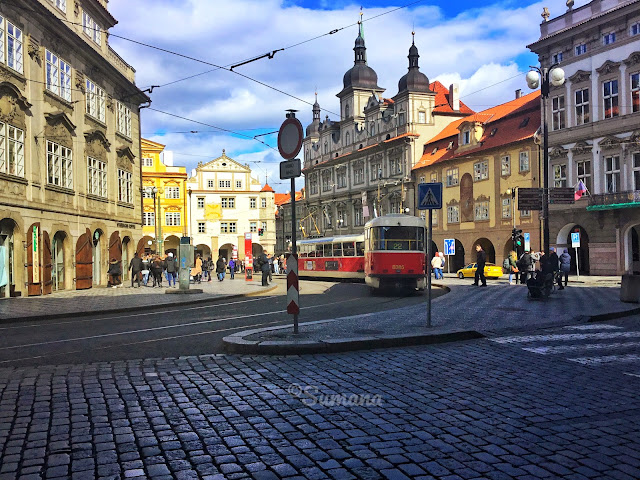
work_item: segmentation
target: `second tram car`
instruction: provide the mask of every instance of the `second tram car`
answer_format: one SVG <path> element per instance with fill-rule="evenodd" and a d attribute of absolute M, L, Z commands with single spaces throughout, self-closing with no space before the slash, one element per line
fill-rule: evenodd
<path fill-rule="evenodd" d="M 307 239 L 299 241 L 298 268 L 299 277 L 349 279 L 364 280 L 364 235 L 344 235 L 340 236 Z"/>
<path fill-rule="evenodd" d="M 426 231 L 423 218 L 401 214 L 391 214 L 375 218 L 366 223 L 364 232 L 365 260 L 365 283 L 375 290 L 394 287 L 404 290 L 415 289 L 424 290 L 426 286 L 426 262 L 425 249 Z"/>

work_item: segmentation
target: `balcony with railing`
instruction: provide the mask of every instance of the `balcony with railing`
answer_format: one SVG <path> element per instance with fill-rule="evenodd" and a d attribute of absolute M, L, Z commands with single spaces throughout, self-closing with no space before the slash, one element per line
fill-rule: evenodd
<path fill-rule="evenodd" d="M 621 192 L 593 195 L 589 199 L 589 204 L 587 208 L 588 211 L 617 209 L 622 208 L 640 208 L 640 190 L 633 190 Z"/>

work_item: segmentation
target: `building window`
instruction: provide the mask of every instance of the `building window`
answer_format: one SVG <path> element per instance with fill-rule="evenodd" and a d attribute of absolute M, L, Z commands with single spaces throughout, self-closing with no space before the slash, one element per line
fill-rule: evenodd
<path fill-rule="evenodd" d="M 67 101 L 71 102 L 71 68 L 69 64 L 47 49 L 45 53 L 46 61 L 46 88 L 50 91 L 61 97 Z"/>
<path fill-rule="evenodd" d="M 230 189 L 231 187 L 231 180 L 219 180 L 219 188 L 222 189 Z"/>
<path fill-rule="evenodd" d="M 640 111 L 640 73 L 635 73 L 630 75 L 631 85 L 631 96 L 632 112 L 634 113 Z"/>
<path fill-rule="evenodd" d="M 83 32 L 91 38 L 96 44 L 100 45 L 100 28 L 94 20 L 85 12 L 83 12 Z"/>
<path fill-rule="evenodd" d="M 482 202 L 476 202 L 474 206 L 475 210 L 475 220 L 478 221 L 489 220 L 489 201 L 484 201 Z"/>
<path fill-rule="evenodd" d="M 420 210 L 420 211 L 419 215 L 421 219 L 426 221 L 426 214 L 427 210 Z"/>
<path fill-rule="evenodd" d="M 558 63 L 562 62 L 563 58 L 563 54 L 562 52 L 558 52 L 552 55 L 552 63 Z"/>
<path fill-rule="evenodd" d="M 437 210 L 433 209 L 435 210 L 431 210 L 432 221 L 432 225 L 434 226 L 438 225 L 438 210 Z M 426 217 L 425 218 L 426 220 Z"/>
<path fill-rule="evenodd" d="M 605 173 L 606 193 L 615 193 L 619 191 L 620 187 L 620 157 L 617 155 L 613 156 L 609 156 L 604 158 L 605 164 Z"/>
<path fill-rule="evenodd" d="M 266 208 L 267 206 L 267 200 L 266 198 L 262 198 L 261 201 L 261 208 Z"/>
<path fill-rule="evenodd" d="M 511 206 L 511 198 L 503 198 L 502 201 L 502 218 L 505 219 L 511 218 L 512 209 Z"/>
<path fill-rule="evenodd" d="M 531 211 L 529 210 L 520 210 L 520 217 L 531 217 Z"/>
<path fill-rule="evenodd" d="M 181 213 L 179 212 L 165 212 L 165 225 L 170 226 L 180 226 L 181 224 Z"/>
<path fill-rule="evenodd" d="M 602 39 L 603 46 L 604 45 L 609 45 L 615 43 L 616 39 L 616 35 L 615 32 L 609 32 L 611 33 L 603 34 Z"/>
<path fill-rule="evenodd" d="M 426 124 L 426 112 L 424 111 L 419 111 L 418 114 L 418 123 L 424 124 L 425 122 Z"/>
<path fill-rule="evenodd" d="M 142 166 L 145 167 L 153 167 L 153 158 L 149 158 L 147 157 L 142 159 Z"/>
<path fill-rule="evenodd" d="M 345 103 L 345 119 L 350 117 L 350 108 L 348 103 Z"/>
<path fill-rule="evenodd" d="M 364 225 L 364 221 L 363 210 L 362 205 L 358 205 L 354 206 L 354 226 L 360 226 Z"/>
<path fill-rule="evenodd" d="M 197 197 L 197 208 L 202 209 L 205 207 L 205 198 L 203 197 Z"/>
<path fill-rule="evenodd" d="M 404 112 L 400 112 L 398 116 L 398 126 L 404 126 L 405 124 L 405 114 Z"/>
<path fill-rule="evenodd" d="M 126 203 L 133 203 L 133 190 L 132 173 L 119 169 L 118 170 L 118 201 Z"/>
<path fill-rule="evenodd" d="M 241 190 L 242 188 L 242 181 L 240 180 L 236 180 L 235 184 L 235 188 Z"/>
<path fill-rule="evenodd" d="M 506 155 L 501 157 L 501 175 L 504 176 L 509 176 L 511 171 L 510 160 L 510 156 Z"/>
<path fill-rule="evenodd" d="M 155 213 L 153 212 L 143 212 L 143 224 L 149 226 L 155 226 Z"/>
<path fill-rule="evenodd" d="M 454 223 L 459 223 L 459 206 L 455 205 L 453 206 L 448 206 L 447 209 L 447 223 L 451 224 Z"/>
<path fill-rule="evenodd" d="M 370 125 L 370 135 L 373 136 L 375 135 L 376 131 L 375 123 L 373 122 L 371 122 Z"/>
<path fill-rule="evenodd" d="M 64 12 L 66 12 L 66 0 L 51 0 L 54 5 L 60 10 Z"/>
<path fill-rule="evenodd" d="M 553 169 L 554 187 L 567 187 L 566 170 L 566 164 L 560 164 L 558 165 L 553 165 Z"/>
<path fill-rule="evenodd" d="M 590 119 L 589 112 L 589 89 L 583 89 L 575 91 L 575 101 L 576 121 L 576 125 L 580 125 L 584 124 L 589 123 Z"/>
<path fill-rule="evenodd" d="M 222 208 L 228 208 L 230 209 L 235 208 L 235 197 L 223 197 L 222 196 L 221 201 Z"/>
<path fill-rule="evenodd" d="M 519 171 L 522 172 L 526 172 L 530 170 L 529 156 L 529 152 L 520 152 L 519 155 Z"/>
<path fill-rule="evenodd" d="M 639 22 L 635 22 L 637 23 L 632 24 L 630 28 L 630 35 L 635 36 L 639 34 L 640 34 L 640 24 Z"/>
<path fill-rule="evenodd" d="M 24 133 L 22 130 L 7 124 L 0 122 L 0 172 L 15 176 L 24 177 Z"/>
<path fill-rule="evenodd" d="M 488 179 L 489 175 L 488 164 L 488 160 L 483 160 L 485 161 L 478 162 L 474 164 L 474 181 L 478 181 Z"/>
<path fill-rule="evenodd" d="M 564 95 L 559 95 L 552 98 L 552 129 L 553 131 L 565 128 L 565 99 Z"/>
<path fill-rule="evenodd" d="M 255 197 L 251 197 L 253 198 L 250 198 L 250 208 L 253 209 L 257 208 L 257 199 Z"/>
<path fill-rule="evenodd" d="M 221 222 L 220 225 L 220 233 L 228 233 L 228 222 Z"/>
<path fill-rule="evenodd" d="M 325 207 L 324 212 L 324 228 L 331 228 L 332 222 L 332 213 L 330 209 Z"/>
<path fill-rule="evenodd" d="M 206 233 L 206 223 L 204 222 L 198 222 L 197 226 L 198 232 L 199 233 Z"/>
<path fill-rule="evenodd" d="M 257 232 L 257 223 L 255 222 L 250 222 L 250 232 L 254 233 Z"/>
<path fill-rule="evenodd" d="M 438 177 L 437 172 L 434 172 L 430 174 L 430 182 L 433 183 L 437 182 L 438 181 L 437 179 Z"/>
<path fill-rule="evenodd" d="M 390 167 L 392 176 L 393 175 L 398 175 L 402 173 L 402 164 L 400 158 L 395 158 L 390 161 Z"/>
<path fill-rule="evenodd" d="M 634 190 L 639 191 L 640 189 L 640 152 L 637 152 L 633 153 L 633 172 L 634 186 Z"/>
<path fill-rule="evenodd" d="M 324 154 L 328 154 L 329 152 L 328 146 L 328 142 L 326 140 L 324 143 Z"/>
<path fill-rule="evenodd" d="M 168 199 L 179 199 L 180 197 L 180 187 L 174 186 L 170 186 L 172 187 L 165 187 L 165 198 Z"/>
<path fill-rule="evenodd" d="M 458 168 L 456 167 L 457 168 L 452 168 L 447 170 L 446 173 L 446 183 L 447 187 L 458 185 L 459 181 L 458 176 Z"/>
<path fill-rule="evenodd" d="M 122 103 L 117 100 L 117 131 L 122 134 L 128 138 L 131 138 L 131 110 Z"/>
<path fill-rule="evenodd" d="M 373 163 L 371 164 L 370 177 L 370 181 L 374 181 L 382 179 L 382 167 L 381 163 Z"/>
<path fill-rule="evenodd" d="M 342 167 L 337 170 L 337 178 L 338 188 L 346 188 L 347 186 L 347 180 L 346 167 Z"/>
<path fill-rule="evenodd" d="M 364 183 L 364 165 L 362 164 L 357 165 L 359 166 L 354 167 L 354 184 L 360 184 Z"/>
<path fill-rule="evenodd" d="M 71 189 L 73 186 L 73 176 L 72 153 L 71 149 L 65 147 L 51 141 L 47 141 L 47 158 L 48 180 L 49 184 L 55 185 Z"/>
<path fill-rule="evenodd" d="M 466 130 L 462 132 L 462 145 L 465 145 L 470 144 L 470 130 Z"/>
<path fill-rule="evenodd" d="M 106 198 L 107 196 L 107 176 L 106 163 L 92 157 L 87 157 L 88 173 L 88 194 Z"/>
<path fill-rule="evenodd" d="M 214 188 L 214 180 L 208 180 L 207 183 L 207 187 L 210 188 Z"/>
<path fill-rule="evenodd" d="M 586 160 L 582 161 L 576 161 L 577 180 L 583 182 L 587 189 L 587 195 L 591 190 L 591 160 Z"/>
<path fill-rule="evenodd" d="M 585 54 L 587 51 L 587 45 L 585 44 L 582 44 L 575 46 L 575 55 L 578 56 Z"/>
<path fill-rule="evenodd" d="M 6 60 L 7 66 L 23 74 L 23 36 L 22 31 L 10 22 L 5 20 L 1 15 L 0 18 L 0 48 L 0 59 L 4 64 Z M 5 49 L 5 41 L 6 43 L 6 52 Z"/>
<path fill-rule="evenodd" d="M 605 119 L 610 118 L 616 117 L 619 115 L 618 104 L 618 80 L 611 80 L 603 83 L 604 116 Z"/>
<path fill-rule="evenodd" d="M 265 221 L 261 222 L 261 227 L 264 233 L 265 232 L 267 231 L 267 222 L 263 222 Z"/>
<path fill-rule="evenodd" d="M 332 185 L 331 183 L 331 179 L 330 175 L 328 171 L 326 171 L 322 173 L 322 191 L 328 191 L 330 190 Z"/>
<path fill-rule="evenodd" d="M 345 137 L 345 146 L 348 146 L 351 142 L 350 136 L 350 132 L 346 132 Z"/>
<path fill-rule="evenodd" d="M 94 83 L 94 82 L 86 78 L 86 113 L 99 120 L 105 123 L 105 108 L 106 96 L 105 91 Z"/>
<path fill-rule="evenodd" d="M 318 182 L 317 173 L 316 175 L 312 175 L 310 178 L 310 183 L 309 187 L 310 191 L 310 194 L 317 194 L 318 192 Z"/>
<path fill-rule="evenodd" d="M 237 233 L 237 223 L 235 222 L 229 222 L 229 233 Z"/>

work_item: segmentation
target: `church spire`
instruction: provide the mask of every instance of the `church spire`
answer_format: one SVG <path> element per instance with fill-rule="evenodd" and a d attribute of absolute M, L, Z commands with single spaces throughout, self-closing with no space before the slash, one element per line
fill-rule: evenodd
<path fill-rule="evenodd" d="M 419 67 L 418 62 L 419 56 L 417 47 L 415 45 L 415 31 L 412 31 L 412 45 L 409 50 L 409 56 L 408 54 L 409 64 L 409 69 L 418 69 Z"/>
<path fill-rule="evenodd" d="M 359 27 L 359 34 L 356 39 L 354 49 L 355 55 L 355 59 L 354 64 L 367 64 L 366 55 L 366 50 L 364 36 L 363 22 L 362 18 L 363 14 L 360 11 L 360 20 L 358 21 Z"/>
<path fill-rule="evenodd" d="M 313 121 L 317 120 L 320 121 L 320 108 L 317 97 L 317 92 L 315 92 L 315 102 L 312 109 L 313 113 Z"/>

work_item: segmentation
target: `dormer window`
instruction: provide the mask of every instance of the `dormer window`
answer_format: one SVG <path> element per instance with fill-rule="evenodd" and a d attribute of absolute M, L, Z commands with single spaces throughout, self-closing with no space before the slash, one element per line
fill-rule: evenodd
<path fill-rule="evenodd" d="M 470 130 L 466 130 L 462 132 L 462 145 L 466 145 L 470 144 Z"/>
<path fill-rule="evenodd" d="M 424 111 L 419 111 L 418 114 L 418 123 L 422 124 L 426 123 L 426 112 Z"/>
<path fill-rule="evenodd" d="M 615 32 L 609 32 L 611 33 L 604 34 L 602 38 L 602 41 L 603 45 L 609 45 L 615 43 L 616 39 L 616 35 Z"/>
<path fill-rule="evenodd" d="M 370 135 L 373 136 L 374 136 L 376 132 L 375 123 L 373 122 L 371 122 L 370 127 Z"/>
<path fill-rule="evenodd" d="M 345 105 L 345 118 L 349 118 L 350 116 L 350 110 L 349 105 L 347 102 Z"/>

